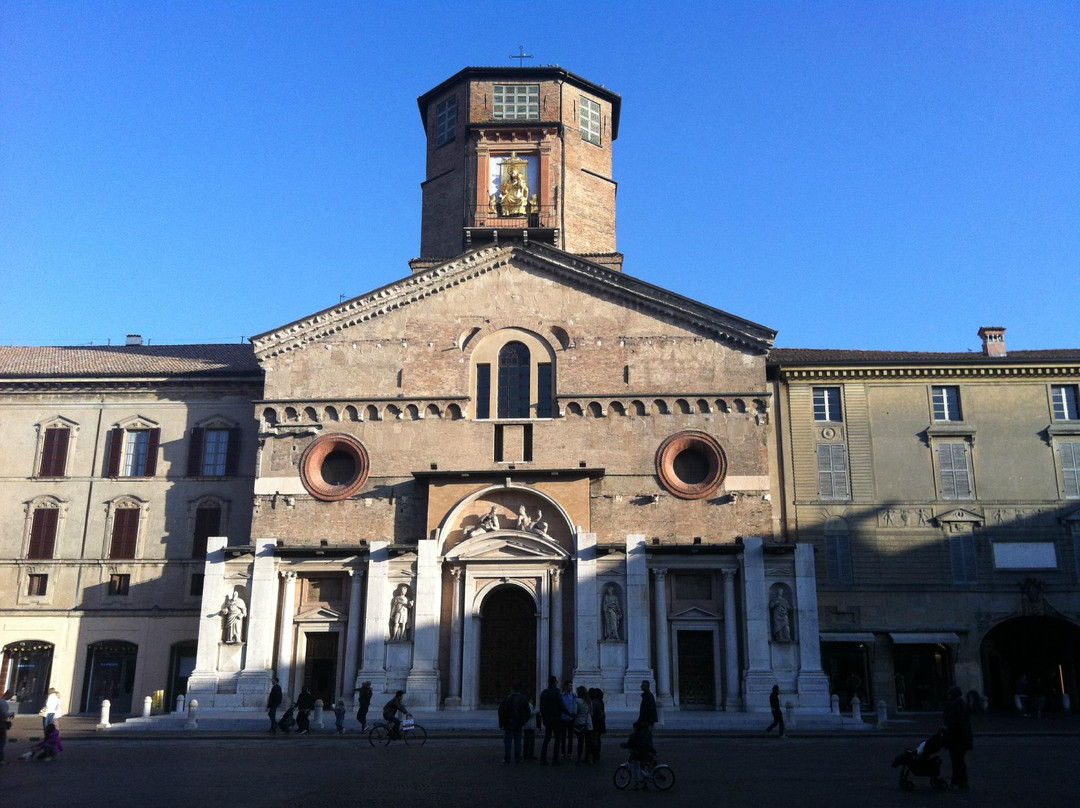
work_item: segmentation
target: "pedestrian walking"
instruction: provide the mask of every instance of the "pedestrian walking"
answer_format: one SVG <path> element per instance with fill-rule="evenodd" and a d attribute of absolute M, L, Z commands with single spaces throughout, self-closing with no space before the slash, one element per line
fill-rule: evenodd
<path fill-rule="evenodd" d="M 966 752 L 973 749 L 973 735 L 966 703 L 958 686 L 952 686 L 947 692 L 947 703 L 943 714 L 944 728 L 944 744 L 949 753 L 951 766 L 951 783 L 953 788 L 967 790 L 968 780 L 966 762 L 964 758 Z"/>
<path fill-rule="evenodd" d="M 343 700 L 339 700 L 334 708 L 335 724 L 335 730 L 338 735 L 343 735 L 345 731 L 344 726 L 346 710 L 345 709 L 345 704 Z"/>
<path fill-rule="evenodd" d="M 278 728 L 277 721 L 277 711 L 281 704 L 282 700 L 282 691 L 277 676 L 272 676 L 272 686 L 268 695 L 267 702 L 267 713 L 270 724 L 268 732 L 275 735 Z"/>
<path fill-rule="evenodd" d="M 499 724 L 504 733 L 504 751 L 503 764 L 511 764 L 511 750 L 513 754 L 513 762 L 522 763 L 523 729 L 531 717 L 531 708 L 527 698 L 520 691 L 520 687 L 515 684 L 500 704 L 498 712 Z"/>
<path fill-rule="evenodd" d="M 658 721 L 658 716 L 655 698 L 651 691 L 649 680 L 643 680 L 641 684 L 641 690 L 642 694 L 639 711 L 638 722 L 646 724 L 651 733 L 652 728 Z"/>
<path fill-rule="evenodd" d="M 50 724 L 55 726 L 61 713 L 62 703 L 59 693 L 55 688 L 50 688 L 47 697 L 45 704 L 41 712 L 43 719 L 43 729 L 47 729 Z"/>
<path fill-rule="evenodd" d="M 598 688 L 593 688 L 588 691 L 592 710 L 593 729 L 592 736 L 592 763 L 599 763 L 602 737 L 606 732 L 606 710 L 603 698 L 603 691 Z"/>
<path fill-rule="evenodd" d="M 770 694 L 769 700 L 773 721 L 766 729 L 766 733 L 770 732 L 774 727 L 779 727 L 779 737 L 785 737 L 785 726 L 780 701 L 780 690 L 779 685 L 774 685 Z"/>
<path fill-rule="evenodd" d="M 548 687 L 541 692 L 539 703 L 539 711 L 544 733 L 540 755 L 540 765 L 547 765 L 549 744 L 554 740 L 554 746 L 551 763 L 556 766 L 561 765 L 560 757 L 564 741 L 563 737 L 564 727 L 562 720 L 563 706 L 558 682 L 556 676 L 550 676 Z"/>
<path fill-rule="evenodd" d="M 366 719 L 372 698 L 373 693 L 370 681 L 364 681 L 357 692 L 357 703 L 358 707 L 356 717 L 361 726 L 361 732 L 366 731 L 367 721 Z"/>
<path fill-rule="evenodd" d="M 12 713 L 10 707 L 9 700 L 13 694 L 13 690 L 7 690 L 0 698 L 0 765 L 6 765 L 5 751 L 7 744 L 7 734 L 12 725 Z"/>
<path fill-rule="evenodd" d="M 307 687 L 303 687 L 300 694 L 297 699 L 295 704 L 297 711 L 296 721 L 297 721 L 298 734 L 302 735 L 308 733 L 310 725 L 309 712 L 314 709 L 314 698 Z"/>

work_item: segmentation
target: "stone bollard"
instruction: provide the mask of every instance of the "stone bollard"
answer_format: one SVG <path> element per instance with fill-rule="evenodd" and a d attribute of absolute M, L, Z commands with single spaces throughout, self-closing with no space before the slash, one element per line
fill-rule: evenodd
<path fill-rule="evenodd" d="M 97 729 L 107 729 L 111 726 L 110 721 L 111 702 L 106 699 L 102 699 L 101 706 L 100 719 L 97 725 Z"/>
<path fill-rule="evenodd" d="M 840 715 L 839 696 L 835 693 L 830 696 L 830 710 L 833 715 Z"/>
<path fill-rule="evenodd" d="M 785 704 L 785 734 L 792 728 L 794 728 L 796 724 L 794 710 L 795 706 L 794 702 L 789 700 Z"/>
<path fill-rule="evenodd" d="M 146 718 L 150 717 L 152 710 L 152 697 L 148 696 L 144 698 L 142 714 L 142 718 Z"/>
<path fill-rule="evenodd" d="M 184 729 L 190 730 L 194 730 L 198 728 L 197 712 L 199 704 L 197 699 L 193 699 L 188 702 L 188 715 L 187 720 L 184 725 Z"/>
<path fill-rule="evenodd" d="M 316 699 L 311 724 L 315 728 L 320 729 L 324 729 L 323 718 L 323 701 L 320 699 Z"/>
<path fill-rule="evenodd" d="M 853 696 L 851 702 L 852 718 L 856 721 L 862 721 L 861 706 L 861 701 L 857 696 Z"/>
<path fill-rule="evenodd" d="M 887 724 L 887 706 L 885 700 L 880 700 L 877 704 L 877 728 L 879 729 L 884 728 Z"/>
<path fill-rule="evenodd" d="M 185 712 L 185 694 L 179 694 L 176 699 L 176 706 L 175 713 L 180 714 Z"/>

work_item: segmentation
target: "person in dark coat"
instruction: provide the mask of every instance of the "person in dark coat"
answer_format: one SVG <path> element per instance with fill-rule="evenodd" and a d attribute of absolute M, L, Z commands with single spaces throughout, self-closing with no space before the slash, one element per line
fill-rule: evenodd
<path fill-rule="evenodd" d="M 267 712 L 270 723 L 269 732 L 276 735 L 277 727 L 277 711 L 282 701 L 282 691 L 278 679 L 275 675 L 272 679 L 272 686 L 267 698 Z"/>
<path fill-rule="evenodd" d="M 606 732 L 606 709 L 603 699 L 603 691 L 598 688 L 593 688 L 588 691 L 592 708 L 593 728 L 592 763 L 599 763 L 602 737 Z"/>
<path fill-rule="evenodd" d="M 296 701 L 298 734 L 307 734 L 310 725 L 309 712 L 314 709 L 314 698 L 308 688 L 304 687 Z"/>
<path fill-rule="evenodd" d="M 562 720 L 563 710 L 563 704 L 557 678 L 551 675 L 548 687 L 540 693 L 539 710 L 544 731 L 544 737 L 541 748 L 540 757 L 540 765 L 547 765 L 549 744 L 554 737 L 554 751 L 552 757 L 552 765 L 561 765 L 561 753 L 565 740 L 565 725 Z"/>
<path fill-rule="evenodd" d="M 366 731 L 367 722 L 366 720 L 373 693 L 370 681 L 365 681 L 357 692 L 357 705 L 358 707 L 356 717 L 361 726 L 361 732 Z"/>
<path fill-rule="evenodd" d="M 775 727 L 779 726 L 779 737 L 784 737 L 785 733 L 785 729 L 783 715 L 780 703 L 780 689 L 778 685 L 774 685 L 769 698 L 773 721 L 766 729 L 767 734 Z"/>
<path fill-rule="evenodd" d="M 953 788 L 968 789 L 967 767 L 963 756 L 973 748 L 973 735 L 966 703 L 959 687 L 953 686 L 947 691 L 947 702 L 944 712 L 944 744 L 949 753 L 951 765 L 951 783 Z"/>
<path fill-rule="evenodd" d="M 641 684 L 641 689 L 642 693 L 639 711 L 638 722 L 646 724 L 651 733 L 652 728 L 658 721 L 658 716 L 655 698 L 650 689 L 650 682 L 644 679 Z"/>
<path fill-rule="evenodd" d="M 503 699 L 498 711 L 499 725 L 504 731 L 504 753 L 503 764 L 511 764 L 511 748 L 513 751 L 513 761 L 520 764 L 523 759 L 523 728 L 530 718 L 532 712 L 528 700 L 520 691 L 520 687 L 514 685 L 508 695 Z"/>

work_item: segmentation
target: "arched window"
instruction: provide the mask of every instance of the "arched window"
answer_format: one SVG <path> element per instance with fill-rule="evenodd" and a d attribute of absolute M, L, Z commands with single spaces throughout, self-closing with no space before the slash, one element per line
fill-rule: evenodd
<path fill-rule="evenodd" d="M 524 419 L 552 417 L 554 385 L 553 362 L 554 354 L 550 345 L 536 334 L 517 329 L 506 329 L 485 338 L 473 353 L 474 371 L 474 417 L 478 419 Z"/>

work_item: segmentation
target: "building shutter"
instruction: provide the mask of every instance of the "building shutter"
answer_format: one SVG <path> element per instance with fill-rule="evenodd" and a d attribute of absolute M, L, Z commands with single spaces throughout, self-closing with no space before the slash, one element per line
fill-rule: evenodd
<path fill-rule="evenodd" d="M 112 537 L 109 558 L 114 559 L 134 559 L 135 553 L 140 514 L 140 508 L 118 508 L 114 514 Z"/>
<path fill-rule="evenodd" d="M 490 418 L 490 400 L 491 368 L 490 364 L 478 364 L 476 367 L 476 389 L 475 418 L 480 419 L 486 419 Z"/>
<path fill-rule="evenodd" d="M 143 476 L 148 477 L 152 477 L 156 475 L 156 470 L 158 450 L 160 441 L 160 428 L 149 429 L 149 435 L 145 468 Z"/>
<path fill-rule="evenodd" d="M 552 387 L 552 363 L 539 363 L 537 367 L 537 406 L 536 417 L 541 418 L 548 418 L 552 417 L 553 392 Z"/>
<path fill-rule="evenodd" d="M 817 450 L 818 462 L 819 496 L 824 499 L 847 499 L 850 495 L 847 472 L 847 457 L 845 444 L 818 444 Z"/>
<path fill-rule="evenodd" d="M 204 559 L 207 551 L 207 540 L 209 536 L 220 535 L 221 510 L 218 506 L 197 507 L 191 557 L 195 559 Z"/>
<path fill-rule="evenodd" d="M 191 431 L 189 446 L 187 472 L 187 476 L 192 477 L 201 476 L 202 472 L 201 468 L 204 443 L 204 436 L 205 432 L 203 428 L 195 427 Z"/>
<path fill-rule="evenodd" d="M 970 477 L 967 462 L 967 446 L 963 443 L 940 443 L 937 448 L 942 492 L 942 499 L 971 499 Z"/>
<path fill-rule="evenodd" d="M 1080 441 L 1062 441 L 1059 445 L 1059 454 L 1061 461 L 1063 480 L 1064 494 L 1066 499 L 1080 499 Z"/>
<path fill-rule="evenodd" d="M 226 453 L 226 459 L 225 474 L 228 476 L 236 476 L 239 472 L 241 429 L 237 427 L 233 427 L 228 430 L 228 441 Z"/>
<path fill-rule="evenodd" d="M 107 447 L 106 454 L 106 476 L 111 477 L 119 477 L 123 453 L 124 429 L 113 429 L 108 432 L 106 443 Z"/>
<path fill-rule="evenodd" d="M 830 582 L 840 584 L 849 584 L 853 582 L 853 575 L 851 558 L 850 539 L 847 533 L 826 534 L 826 555 L 827 577 Z"/>
<path fill-rule="evenodd" d="M 55 508 L 36 508 L 33 514 L 30 539 L 27 555 L 27 559 L 52 559 L 54 555 L 56 534 L 58 523 L 59 510 Z"/>
<path fill-rule="evenodd" d="M 65 475 L 67 454 L 70 435 L 70 430 L 62 427 L 58 428 L 46 428 L 39 471 L 39 477 L 60 477 Z"/>
<path fill-rule="evenodd" d="M 954 583 L 977 583 L 976 561 L 974 536 L 970 534 L 958 536 L 950 536 L 950 548 L 953 572 Z"/>

